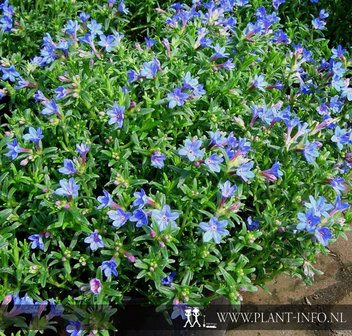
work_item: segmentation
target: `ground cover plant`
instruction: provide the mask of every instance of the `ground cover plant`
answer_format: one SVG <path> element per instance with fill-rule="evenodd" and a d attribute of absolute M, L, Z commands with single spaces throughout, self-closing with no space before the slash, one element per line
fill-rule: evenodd
<path fill-rule="evenodd" d="M 141 295 L 157 306 L 172 305 L 171 318 L 183 317 L 186 305 L 206 305 L 217 297 L 225 296 L 234 304 L 240 304 L 244 292 L 253 291 L 283 272 L 302 278 L 308 285 L 320 271 L 314 268 L 315 256 L 328 253 L 328 245 L 345 234 L 351 220 L 349 187 L 352 161 L 351 103 L 352 99 L 350 51 L 340 45 L 331 46 L 323 36 L 329 12 L 320 7 L 317 16 L 302 24 L 280 24 L 280 10 L 286 1 L 265 2 L 240 0 L 176 3 L 164 9 L 157 8 L 156 35 L 146 35 L 142 42 L 126 34 L 129 9 L 123 1 L 109 1 L 103 9 L 80 14 L 44 35 L 37 55 L 26 58 L 18 54 L 1 55 L 1 96 L 8 98 L 8 112 L 2 116 L 0 140 L 1 194 L 0 229 L 2 324 L 14 322 L 23 327 L 28 321 L 18 316 L 24 312 L 32 315 L 31 329 L 49 328 L 54 316 L 63 315 L 59 305 L 90 304 L 121 304 L 125 295 Z M 13 8 L 7 0 L 1 5 L 3 34 L 7 34 L 3 46 L 11 44 Z M 70 335 L 88 334 L 88 320 L 70 318 L 66 330 Z M 306 1 L 307 6 L 320 6 L 314 1 Z M 23 311 L 26 304 L 32 310 Z"/>

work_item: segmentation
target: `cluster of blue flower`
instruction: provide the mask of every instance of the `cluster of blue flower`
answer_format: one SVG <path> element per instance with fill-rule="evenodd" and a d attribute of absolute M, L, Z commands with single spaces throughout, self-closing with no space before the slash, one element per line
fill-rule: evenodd
<path fill-rule="evenodd" d="M 12 18 L 14 13 L 14 10 L 12 6 L 10 5 L 9 4 L 8 0 L 6 0 L 1 4 L 0 5 L 0 11 L 1 9 L 3 13 L 3 17 L 0 18 L 0 21 L 1 27 L 5 33 L 11 31 L 13 27 L 13 22 Z"/>
<path fill-rule="evenodd" d="M 305 205 L 308 209 L 306 213 L 298 213 L 299 224 L 296 226 L 297 230 L 305 230 L 309 233 L 314 235 L 312 237 L 312 241 L 317 241 L 324 246 L 328 246 L 328 240 L 333 237 L 328 227 L 323 225 L 328 222 L 328 218 L 339 212 L 344 211 L 350 207 L 348 203 L 342 203 L 338 195 L 334 205 L 327 203 L 325 197 L 321 196 L 316 200 L 313 196 L 309 196 L 310 203 L 305 203 Z"/>

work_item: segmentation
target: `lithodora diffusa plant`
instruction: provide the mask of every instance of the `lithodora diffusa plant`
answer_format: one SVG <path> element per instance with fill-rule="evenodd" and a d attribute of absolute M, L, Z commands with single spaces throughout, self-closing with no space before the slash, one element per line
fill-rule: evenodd
<path fill-rule="evenodd" d="M 351 64 L 348 52 L 340 46 L 329 50 L 326 40 L 321 37 L 327 12 L 322 10 L 309 26 L 287 27 L 280 25 L 278 6 L 261 7 L 259 1 L 232 0 L 217 2 L 194 2 L 192 8 L 177 2 L 166 11 L 158 10 L 165 27 L 159 36 L 145 36 L 145 43 L 135 43 L 116 30 L 120 15 L 101 23 L 93 17 L 69 21 L 53 36 L 45 34 L 40 54 L 32 60 L 13 64 L 2 58 L 2 94 L 10 96 L 10 110 L 1 126 L 1 197 L 3 204 L 1 228 L 2 295 L 17 302 L 37 300 L 37 308 L 52 297 L 62 304 L 83 303 L 87 304 L 120 303 L 126 294 L 143 295 L 153 304 L 175 305 L 174 318 L 188 305 L 206 305 L 215 298 L 225 296 L 234 304 L 240 304 L 243 292 L 255 290 L 283 272 L 302 278 L 309 284 L 318 270 L 313 267 L 316 255 L 328 252 L 328 245 L 345 234 L 351 220 L 347 191 L 350 181 L 352 133 L 350 127 L 352 92 L 349 83 Z M 67 330 L 78 330 L 82 324 L 73 321 Z M 128 9 L 123 6 L 120 11 L 122 16 Z M 18 292 L 27 294 L 22 299 Z"/>

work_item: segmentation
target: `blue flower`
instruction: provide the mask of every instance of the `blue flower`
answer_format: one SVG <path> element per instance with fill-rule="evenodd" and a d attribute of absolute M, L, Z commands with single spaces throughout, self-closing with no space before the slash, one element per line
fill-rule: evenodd
<path fill-rule="evenodd" d="M 121 0 L 118 7 L 118 11 L 123 13 L 127 15 L 129 12 L 129 11 L 126 6 L 123 0 Z"/>
<path fill-rule="evenodd" d="M 13 23 L 12 18 L 8 16 L 3 16 L 5 17 L 0 18 L 0 21 L 1 27 L 5 33 L 11 31 L 13 27 Z"/>
<path fill-rule="evenodd" d="M 259 76 L 256 73 L 255 75 L 253 85 L 256 89 L 257 88 L 262 91 L 265 92 L 265 87 L 268 86 L 268 82 L 265 81 L 265 76 L 263 74 Z"/>
<path fill-rule="evenodd" d="M 59 172 L 66 175 L 72 175 L 76 173 L 77 172 L 74 166 L 74 164 L 72 160 L 68 159 L 64 159 L 64 166 L 58 169 Z"/>
<path fill-rule="evenodd" d="M 189 94 L 182 92 L 181 88 L 177 87 L 172 93 L 167 94 L 168 100 L 169 98 L 169 103 L 168 107 L 170 108 L 174 108 L 176 106 L 180 106 L 184 105 L 186 101 L 189 97 Z"/>
<path fill-rule="evenodd" d="M 135 192 L 133 196 L 137 198 L 133 201 L 133 206 L 138 206 L 140 208 L 144 207 L 144 205 L 148 203 L 148 198 L 145 193 L 144 189 L 142 188 L 140 192 Z"/>
<path fill-rule="evenodd" d="M 208 158 L 204 160 L 204 162 L 207 166 L 210 171 L 213 172 L 220 172 L 221 169 L 220 168 L 219 164 L 223 162 L 225 160 L 221 157 L 218 157 L 217 154 L 213 154 Z"/>
<path fill-rule="evenodd" d="M 317 150 L 320 146 L 318 142 L 315 142 L 309 143 L 309 141 L 307 140 L 304 147 L 303 152 L 305 158 L 310 165 L 314 160 L 315 158 L 319 156 L 319 154 Z"/>
<path fill-rule="evenodd" d="M 312 24 L 314 29 L 319 30 L 323 30 L 326 24 L 326 22 L 318 18 L 316 18 L 312 20 Z"/>
<path fill-rule="evenodd" d="M 86 146 L 86 145 L 84 142 L 79 145 L 76 145 L 76 148 L 79 153 L 81 156 L 85 156 L 88 152 L 89 151 L 91 146 Z"/>
<path fill-rule="evenodd" d="M 184 143 L 184 147 L 179 150 L 178 154 L 183 156 L 187 156 L 188 160 L 191 161 L 195 161 L 196 158 L 202 158 L 204 155 L 204 151 L 199 149 L 202 145 L 202 141 L 200 140 L 192 141 L 188 139 L 186 139 Z"/>
<path fill-rule="evenodd" d="M 171 315 L 171 319 L 175 319 L 180 316 L 184 320 L 186 318 L 185 315 L 185 311 L 188 307 L 189 308 L 186 303 L 179 303 L 173 306 L 173 311 Z"/>
<path fill-rule="evenodd" d="M 194 90 L 198 85 L 199 84 L 197 79 L 191 77 L 191 73 L 188 71 L 184 77 L 182 77 L 183 81 L 183 89 L 187 89 Z"/>
<path fill-rule="evenodd" d="M 70 34 L 74 36 L 76 35 L 78 28 L 79 30 L 79 25 L 77 21 L 75 20 L 69 20 L 67 24 L 64 27 L 63 31 L 66 33 Z"/>
<path fill-rule="evenodd" d="M 345 184 L 344 186 L 345 181 L 344 179 L 338 176 L 334 178 L 330 181 L 330 184 L 334 189 L 338 195 L 340 195 L 342 191 L 346 190 L 345 189 Z"/>
<path fill-rule="evenodd" d="M 55 305 L 54 299 L 52 297 L 50 300 L 50 312 L 47 316 L 47 320 L 51 320 L 54 317 L 58 316 L 62 316 L 64 312 L 64 308 L 61 304 Z"/>
<path fill-rule="evenodd" d="M 130 221 L 135 222 L 136 222 L 136 227 L 140 227 L 143 225 L 147 225 L 148 223 L 148 217 L 147 213 L 142 210 L 143 209 L 137 209 L 133 212 L 133 216 L 131 218 L 130 216 Z"/>
<path fill-rule="evenodd" d="M 108 215 L 111 220 L 113 220 L 112 225 L 118 228 L 119 228 L 126 223 L 131 216 L 131 214 L 130 212 L 126 212 L 121 209 L 117 209 L 114 211 L 110 211 L 109 210 Z"/>
<path fill-rule="evenodd" d="M 276 9 L 278 9 L 280 5 L 284 3 L 286 0 L 273 0 L 272 3 L 273 7 Z"/>
<path fill-rule="evenodd" d="M 156 62 L 154 61 L 150 61 L 152 62 L 145 62 L 144 61 L 142 70 L 140 72 L 140 77 L 142 77 L 148 79 L 154 79 L 158 70 L 158 66 Z"/>
<path fill-rule="evenodd" d="M 61 99 L 65 97 L 67 95 L 68 91 L 62 86 L 61 86 L 57 88 L 53 91 L 57 94 L 55 98 L 57 99 Z"/>
<path fill-rule="evenodd" d="M 326 198 L 322 196 L 317 200 L 311 195 L 309 197 L 310 203 L 305 203 L 305 206 L 310 209 L 310 208 L 314 209 L 316 215 L 319 216 L 329 217 L 329 215 L 328 211 L 332 209 L 334 207 L 330 204 L 326 204 Z"/>
<path fill-rule="evenodd" d="M 127 73 L 128 78 L 127 81 L 129 83 L 133 82 L 139 79 L 139 76 L 138 75 L 134 70 L 130 69 L 129 70 Z"/>
<path fill-rule="evenodd" d="M 218 42 L 213 48 L 215 52 L 215 53 L 212 57 L 211 61 L 214 61 L 220 58 L 228 57 L 229 55 L 230 54 L 225 51 L 226 50 L 225 47 L 221 47 Z"/>
<path fill-rule="evenodd" d="M 349 141 L 349 134 L 346 129 L 341 129 L 338 125 L 335 129 L 335 132 L 331 139 L 331 141 L 335 142 L 336 143 L 339 150 L 341 150 L 343 149 L 343 145 L 348 143 Z"/>
<path fill-rule="evenodd" d="M 222 197 L 227 199 L 228 198 L 232 197 L 236 191 L 237 190 L 237 186 L 235 185 L 232 186 L 230 181 L 227 180 L 224 184 L 219 184 L 219 187 L 222 193 Z"/>
<path fill-rule="evenodd" d="M 306 229 L 309 233 L 313 233 L 315 230 L 316 225 L 320 224 L 321 218 L 317 216 L 314 209 L 310 208 L 306 213 L 298 213 L 297 217 L 300 221 L 298 225 L 296 226 L 297 230 L 301 230 Z"/>
<path fill-rule="evenodd" d="M 261 174 L 262 175 L 266 177 L 271 181 L 276 181 L 278 177 L 279 178 L 282 179 L 283 173 L 280 169 L 280 163 L 275 158 L 275 162 L 272 167 L 268 170 L 262 171 Z"/>
<path fill-rule="evenodd" d="M 172 272 L 171 274 L 165 277 L 161 280 L 161 284 L 164 285 L 171 286 L 172 284 L 173 279 L 176 274 L 176 272 Z"/>
<path fill-rule="evenodd" d="M 319 19 L 323 20 L 324 19 L 330 16 L 329 15 L 325 10 L 326 9 L 321 9 L 319 13 Z"/>
<path fill-rule="evenodd" d="M 260 226 L 259 227 L 259 222 L 252 221 L 252 217 L 250 216 L 249 216 L 246 222 L 246 226 L 248 231 L 258 230 Z"/>
<path fill-rule="evenodd" d="M 82 329 L 82 325 L 80 321 L 75 321 L 69 320 L 69 324 L 66 328 L 66 332 L 70 334 L 72 336 L 79 336 L 81 335 L 83 330 Z"/>
<path fill-rule="evenodd" d="M 328 240 L 332 238 L 332 235 L 329 229 L 329 228 L 324 227 L 320 227 L 315 230 L 315 236 L 318 242 L 322 244 L 323 246 L 327 246 L 328 244 Z"/>
<path fill-rule="evenodd" d="M 89 20 L 90 16 L 90 14 L 86 14 L 85 12 L 80 12 L 79 15 L 78 15 L 82 22 L 85 22 Z"/>
<path fill-rule="evenodd" d="M 234 2 L 236 6 L 241 7 L 242 7 L 249 3 L 249 1 L 247 0 L 235 0 Z"/>
<path fill-rule="evenodd" d="M 72 178 L 71 177 L 68 181 L 63 179 L 59 181 L 61 188 L 59 188 L 55 190 L 55 194 L 62 196 L 66 196 L 71 197 L 73 198 L 78 196 L 78 190 L 80 189 L 80 185 L 78 185 L 76 184 L 74 179 Z"/>
<path fill-rule="evenodd" d="M 58 114 L 59 112 L 58 106 L 53 98 L 52 100 L 44 103 L 45 108 L 41 111 L 41 114 L 48 115 L 54 114 Z"/>
<path fill-rule="evenodd" d="M 228 222 L 227 220 L 223 220 L 219 221 L 216 217 L 212 217 L 208 223 L 202 222 L 199 225 L 201 229 L 205 232 L 203 236 L 203 240 L 204 242 L 208 242 L 212 239 L 214 240 L 216 244 L 220 244 L 221 242 L 221 238 L 229 234 L 229 230 L 223 229 L 227 226 Z"/>
<path fill-rule="evenodd" d="M 350 208 L 350 205 L 347 203 L 342 203 L 339 194 L 336 198 L 335 203 L 333 207 L 333 209 L 330 214 L 331 216 L 338 212 L 342 212 Z"/>
<path fill-rule="evenodd" d="M 31 83 L 21 78 L 20 78 L 17 83 L 18 84 L 16 88 L 14 89 L 18 90 L 26 87 L 31 87 L 32 85 Z"/>
<path fill-rule="evenodd" d="M 348 101 L 352 101 L 352 87 L 343 86 L 342 90 L 341 95 L 342 98 L 346 98 Z"/>
<path fill-rule="evenodd" d="M 7 143 L 6 145 L 9 150 L 5 155 L 9 157 L 10 155 L 12 160 L 16 159 L 19 153 L 20 153 L 24 150 L 18 144 L 16 137 L 12 142 Z"/>
<path fill-rule="evenodd" d="M 44 96 L 43 92 L 39 89 L 39 91 L 38 89 L 34 96 L 34 98 L 36 102 L 41 101 L 48 101 L 48 99 Z"/>
<path fill-rule="evenodd" d="M 83 37 L 79 37 L 79 41 L 90 45 L 91 47 L 94 43 L 94 37 L 96 36 L 90 33 L 86 33 Z"/>
<path fill-rule="evenodd" d="M 106 277 L 110 277 L 112 273 L 114 276 L 118 276 L 118 273 L 116 269 L 117 265 L 114 260 L 109 260 L 111 261 L 104 261 L 102 264 L 101 268 L 104 273 Z"/>
<path fill-rule="evenodd" d="M 153 46 L 157 43 L 157 40 L 153 40 L 152 38 L 148 38 L 144 37 L 145 42 L 147 47 L 148 52 L 152 47 Z"/>
<path fill-rule="evenodd" d="M 95 232 L 94 232 L 90 234 L 90 236 L 85 238 L 84 241 L 86 243 L 90 244 L 90 249 L 93 251 L 97 250 L 98 248 L 102 248 L 104 247 L 104 243 L 103 243 L 101 235 Z"/>
<path fill-rule="evenodd" d="M 109 125 L 116 124 L 118 128 L 122 128 L 124 116 L 125 106 L 118 106 L 116 102 L 114 102 L 112 110 L 108 110 L 107 113 L 108 116 L 110 116 Z"/>
<path fill-rule="evenodd" d="M 35 249 L 37 247 L 42 250 L 44 250 L 44 245 L 42 237 L 43 236 L 39 234 L 29 235 L 28 239 L 32 241 L 31 245 L 31 249 Z"/>
<path fill-rule="evenodd" d="M 211 140 L 210 145 L 213 146 L 223 147 L 224 146 L 227 144 L 227 139 L 223 136 L 219 130 L 217 130 L 214 132 L 210 131 L 208 132 L 211 138 Z"/>
<path fill-rule="evenodd" d="M 114 35 L 110 35 L 106 36 L 103 34 L 100 35 L 100 40 L 97 44 L 104 48 L 107 52 L 111 52 L 113 47 L 117 46 L 118 42 L 115 40 L 115 36 Z"/>
<path fill-rule="evenodd" d="M 247 180 L 254 177 L 255 175 L 251 170 L 253 166 L 254 163 L 252 162 L 247 162 L 249 163 L 244 163 L 240 165 L 236 171 L 236 175 L 243 179 L 244 183 L 245 182 L 249 181 Z"/>
<path fill-rule="evenodd" d="M 153 153 L 155 154 L 151 155 L 151 163 L 153 167 L 158 168 L 163 168 L 164 166 L 164 162 L 162 161 L 166 160 L 166 156 L 163 155 L 159 152 L 155 152 Z"/>
<path fill-rule="evenodd" d="M 90 286 L 90 290 L 94 295 L 98 295 L 100 292 L 102 288 L 102 285 L 99 279 L 96 278 L 92 278 L 94 279 L 90 280 L 89 284 Z"/>
<path fill-rule="evenodd" d="M 94 37 L 94 36 L 103 34 L 102 28 L 102 24 L 96 22 L 96 20 L 92 20 L 91 22 L 87 24 L 87 28 L 88 27 L 90 31 L 92 36 Z"/>
<path fill-rule="evenodd" d="M 346 52 L 346 49 L 343 49 L 341 45 L 338 45 L 337 50 L 336 48 L 332 48 L 331 51 L 332 51 L 332 55 L 331 58 L 334 59 L 343 58 L 344 53 Z"/>
<path fill-rule="evenodd" d="M 171 224 L 172 229 L 177 227 L 175 220 L 179 217 L 179 213 L 177 212 L 171 212 L 170 206 L 168 205 L 164 205 L 161 211 L 156 209 L 152 210 L 152 216 L 159 228 L 160 233 L 161 232 L 167 229 L 167 227 Z"/>
<path fill-rule="evenodd" d="M 8 68 L 1 67 L 2 73 L 3 73 L 2 78 L 5 82 L 5 80 L 10 80 L 8 81 L 14 82 L 16 81 L 16 77 L 18 78 L 20 77 L 19 73 L 18 73 L 13 65 L 12 65 Z"/>
<path fill-rule="evenodd" d="M 113 202 L 111 195 L 105 190 L 103 190 L 104 196 L 99 196 L 97 199 L 100 204 L 97 208 L 98 209 L 100 209 L 112 206 Z"/>

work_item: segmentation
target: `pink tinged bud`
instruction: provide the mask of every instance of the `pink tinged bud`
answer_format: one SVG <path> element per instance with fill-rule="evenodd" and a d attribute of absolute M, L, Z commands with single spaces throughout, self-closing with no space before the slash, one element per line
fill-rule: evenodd
<path fill-rule="evenodd" d="M 58 80 L 62 82 L 71 82 L 70 79 L 69 79 L 64 76 L 58 76 Z"/>
<path fill-rule="evenodd" d="M 250 239 L 248 242 L 249 244 L 253 244 L 254 243 L 254 239 Z"/>
<path fill-rule="evenodd" d="M 324 145 L 320 142 L 316 141 L 315 143 L 318 147 L 319 148 L 323 146 Z"/>
<path fill-rule="evenodd" d="M 152 230 L 151 231 L 150 233 L 151 237 L 155 238 L 156 236 L 156 232 Z"/>
<path fill-rule="evenodd" d="M 245 287 L 244 286 L 240 286 L 242 287 L 239 287 L 239 291 L 242 292 L 246 292 L 247 291 Z"/>
<path fill-rule="evenodd" d="M 7 305 L 12 301 L 12 295 L 8 294 L 10 295 L 5 296 L 5 297 L 2 302 L 2 306 Z"/>
<path fill-rule="evenodd" d="M 278 230 L 279 233 L 284 233 L 285 231 L 285 227 L 280 227 Z"/>
<path fill-rule="evenodd" d="M 23 160 L 20 162 L 21 167 L 22 166 L 26 166 L 27 165 L 29 161 L 28 158 Z"/>
<path fill-rule="evenodd" d="M 160 240 L 159 245 L 162 249 L 163 248 L 165 247 L 165 243 L 161 241 Z"/>
<path fill-rule="evenodd" d="M 260 172 L 261 175 L 265 177 L 270 181 L 274 182 L 277 181 L 277 177 L 276 176 L 272 174 L 267 172 L 268 171 L 264 171 Z"/>
<path fill-rule="evenodd" d="M 178 298 L 176 297 L 173 301 L 174 306 L 175 305 L 178 305 L 180 302 Z"/>
<path fill-rule="evenodd" d="M 136 107 L 136 102 L 132 101 L 130 104 L 129 108 L 127 109 L 130 110 Z"/>
<path fill-rule="evenodd" d="M 11 132 L 10 131 L 6 131 L 5 134 L 5 136 L 11 136 Z"/>
<path fill-rule="evenodd" d="M 239 203 L 236 203 L 232 204 L 229 208 L 230 211 L 235 211 L 239 210 L 241 204 Z"/>
<path fill-rule="evenodd" d="M 139 43 L 135 43 L 135 45 L 138 51 L 143 52 L 143 51 Z"/>
<path fill-rule="evenodd" d="M 90 280 L 89 284 L 90 286 L 90 290 L 94 295 L 98 295 L 100 292 L 102 288 L 102 285 L 99 279 L 93 278 L 95 279 Z"/>
<path fill-rule="evenodd" d="M 185 296 L 184 299 L 185 302 L 188 302 L 189 301 L 189 297 Z"/>
<path fill-rule="evenodd" d="M 157 7 L 156 9 L 155 7 L 155 11 L 158 13 L 165 14 L 167 14 L 165 10 L 162 9 Z"/>
<path fill-rule="evenodd" d="M 58 208 L 59 207 L 61 206 L 61 201 L 56 201 L 55 204 Z"/>
<path fill-rule="evenodd" d="M 47 304 L 46 302 L 42 302 L 40 305 L 37 316 L 40 317 L 42 312 L 44 311 L 47 305 Z"/>
<path fill-rule="evenodd" d="M 132 263 L 136 262 L 135 261 L 135 257 L 127 252 L 125 252 L 127 251 L 123 252 L 124 256 Z"/>
<path fill-rule="evenodd" d="M 64 204 L 64 209 L 67 210 L 70 208 L 70 204 L 69 203 L 65 203 L 67 204 Z"/>
<path fill-rule="evenodd" d="M 50 232 L 46 231 L 45 234 L 45 238 L 49 238 L 50 236 Z"/>
<path fill-rule="evenodd" d="M 44 188 L 43 191 L 44 193 L 48 192 L 48 188 Z"/>

